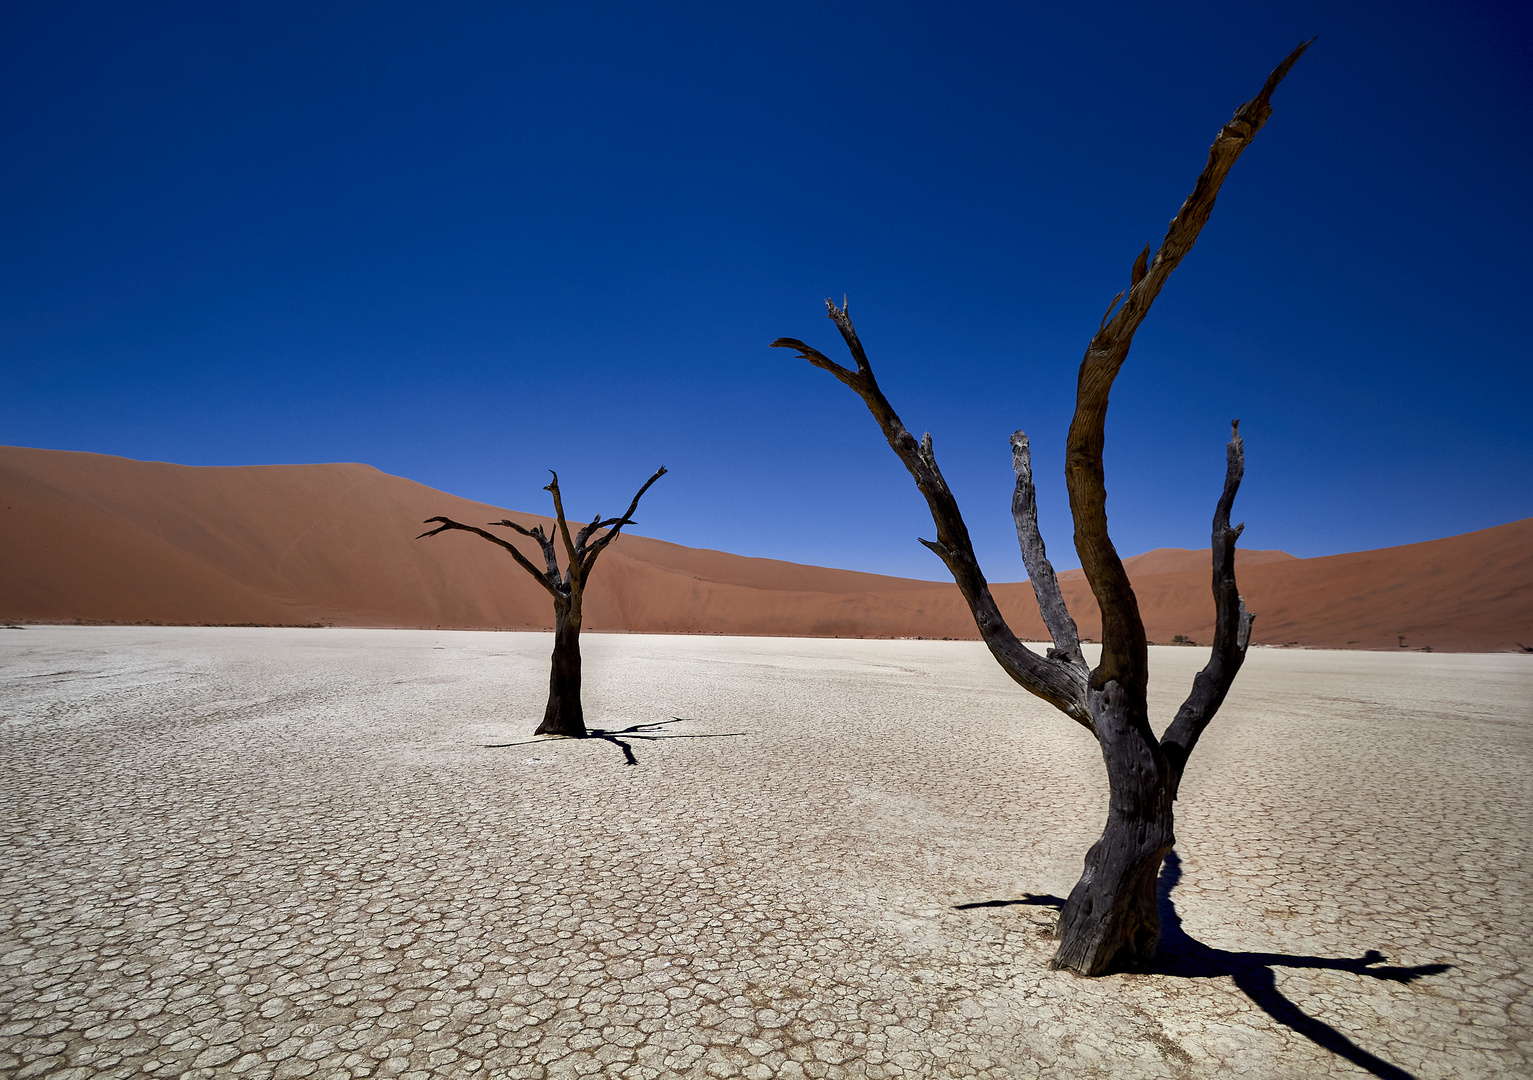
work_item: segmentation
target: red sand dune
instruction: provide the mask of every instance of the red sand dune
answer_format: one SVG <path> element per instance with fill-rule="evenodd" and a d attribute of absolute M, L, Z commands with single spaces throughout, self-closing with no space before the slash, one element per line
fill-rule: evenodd
<path fill-rule="evenodd" d="M 0 618 L 9 621 L 198 624 L 314 624 L 542 629 L 552 623 L 547 595 L 503 553 L 469 535 L 448 534 L 416 543 L 422 520 L 437 513 L 472 522 L 547 519 L 464 500 L 359 464 L 200 468 L 79 453 L 0 446 Z M 1533 641 L 1533 518 L 1466 535 L 1390 549 L 1302 560 L 1280 552 L 1240 552 L 1241 590 L 1256 615 L 1256 642 L 1334 647 L 1466 650 L 1506 650 Z M 975 630 L 955 586 L 743 557 L 627 535 L 605 552 L 588 595 L 586 627 L 593 630 L 767 635 L 974 638 Z M 1175 634 L 1207 642 L 1213 619 L 1207 552 L 1160 549 L 1127 560 L 1152 641 L 1169 642 Z M 1026 582 L 994 584 L 994 593 L 1019 635 L 1037 640 L 1044 632 Z M 1084 636 L 1099 635 L 1098 613 L 1078 570 L 1060 576 Z"/>

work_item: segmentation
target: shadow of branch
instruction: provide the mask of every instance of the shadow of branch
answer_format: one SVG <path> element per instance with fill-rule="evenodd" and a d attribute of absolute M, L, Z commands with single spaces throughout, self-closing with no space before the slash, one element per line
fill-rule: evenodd
<path fill-rule="evenodd" d="M 1382 964 L 1388 958 L 1377 950 L 1368 950 L 1359 958 L 1339 958 L 1263 952 L 1239 952 L 1213 948 L 1187 935 L 1171 895 L 1182 876 L 1181 860 L 1174 850 L 1165 859 L 1157 886 L 1162 932 L 1157 958 L 1142 972 L 1181 978 L 1230 977 L 1241 991 L 1268 1015 L 1291 1030 L 1383 1080 L 1415 1080 L 1409 1072 L 1363 1049 L 1339 1030 L 1305 1012 L 1277 989 L 1275 968 L 1342 970 L 1363 977 L 1408 984 L 1450 970 L 1452 965 L 1439 963 L 1407 967 Z M 995 900 L 956 905 L 954 910 L 1029 905 L 1062 909 L 1066 900 L 1052 895 L 1027 893 L 1021 899 Z"/>
<path fill-rule="evenodd" d="M 1057 910 L 1063 908 L 1066 899 L 1049 894 L 1038 894 L 1024 893 L 1022 898 L 1018 899 L 985 901 L 954 905 L 954 910 L 967 910 L 983 908 L 994 908 L 1023 905 L 1052 907 Z"/>
<path fill-rule="evenodd" d="M 585 738 L 608 742 L 620 748 L 626 765 L 635 766 L 639 764 L 629 740 L 664 741 L 675 739 L 719 738 L 736 737 L 746 734 L 741 732 L 683 734 L 656 730 L 670 724 L 680 722 L 690 722 L 693 718 L 672 717 L 668 720 L 655 722 L 637 723 L 625 728 L 613 729 L 589 728 Z M 548 737 L 530 739 L 500 744 L 485 744 L 485 748 L 506 748 L 524 745 L 543 744 L 556 740 Z"/>

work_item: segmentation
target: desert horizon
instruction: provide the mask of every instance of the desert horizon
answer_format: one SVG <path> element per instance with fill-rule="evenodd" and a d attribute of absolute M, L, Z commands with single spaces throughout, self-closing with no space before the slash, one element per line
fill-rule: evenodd
<path fill-rule="evenodd" d="M 76 452 L 0 446 L 0 539 L 9 555 L 0 570 L 0 619 L 8 622 L 179 625 L 309 625 L 529 629 L 552 628 L 546 597 L 503 553 L 464 535 L 415 540 L 425 518 L 440 513 L 479 523 L 506 517 L 551 527 L 550 517 L 469 501 L 360 464 L 195 467 Z M 1301 559 L 1280 551 L 1236 551 L 1239 586 L 1256 620 L 1254 645 L 1380 650 L 1515 651 L 1533 643 L 1533 518 L 1477 532 L 1393 548 Z M 953 584 L 747 557 L 626 533 L 605 554 L 587 600 L 586 631 L 707 635 L 977 639 L 973 619 Z M 1208 643 L 1214 619 L 1206 551 L 1162 548 L 1125 558 L 1152 642 Z M 1033 641 L 1047 638 L 1028 582 L 992 582 L 991 589 L 1017 635 Z M 1101 635 L 1096 604 L 1080 570 L 1060 573 L 1062 592 L 1085 638 Z"/>

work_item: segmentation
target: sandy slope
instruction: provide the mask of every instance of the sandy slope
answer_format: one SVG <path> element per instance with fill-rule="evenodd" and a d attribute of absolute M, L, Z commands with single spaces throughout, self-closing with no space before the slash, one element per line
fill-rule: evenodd
<path fill-rule="evenodd" d="M 468 521 L 547 520 L 465 500 L 359 464 L 199 468 L 82 453 L 0 447 L 0 619 L 31 621 L 310 624 L 543 628 L 551 619 L 545 594 L 499 550 L 462 534 L 415 542 L 422 519 L 439 513 Z M 1260 642 L 1371 648 L 1411 648 L 1502 650 L 1533 642 L 1533 518 L 1467 535 L 1391 549 L 1303 560 L 1278 552 L 1241 552 L 1241 580 Z M 953 586 L 743 557 L 629 535 L 605 553 L 588 600 L 588 629 L 737 634 L 973 638 L 976 631 Z M 1169 641 L 1176 633 L 1206 642 L 1213 624 L 1205 552 L 1159 549 L 1128 560 L 1152 641 Z M 995 584 L 994 592 L 1021 637 L 1043 636 L 1028 584 Z M 1094 602 L 1078 571 L 1063 575 L 1066 596 L 1088 638 L 1100 633 Z"/>

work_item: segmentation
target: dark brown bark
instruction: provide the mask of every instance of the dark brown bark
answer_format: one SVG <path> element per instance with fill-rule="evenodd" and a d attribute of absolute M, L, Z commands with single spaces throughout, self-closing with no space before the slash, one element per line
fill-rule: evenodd
<path fill-rule="evenodd" d="M 1243 475 L 1243 442 L 1239 435 L 1239 420 L 1234 420 L 1227 450 L 1227 470 L 1224 488 L 1214 516 L 1211 543 L 1213 567 L 1212 582 L 1216 605 L 1216 625 L 1210 660 L 1194 681 L 1193 689 L 1160 741 L 1171 771 L 1170 788 L 1175 799 L 1185 764 L 1203 731 L 1221 706 L 1247 653 L 1254 618 L 1239 595 L 1235 575 L 1235 544 L 1245 525 L 1230 527 L 1230 512 Z"/>
<path fill-rule="evenodd" d="M 1197 241 L 1228 171 L 1271 114 L 1270 95 L 1309 45 L 1304 42 L 1278 66 L 1257 96 L 1239 108 L 1212 145 L 1206 165 L 1152 258 L 1148 245 L 1134 262 L 1128 292 L 1115 297 L 1087 349 L 1079 372 L 1076 407 L 1067 437 L 1066 476 L 1078 556 L 1102 613 L 1102 657 L 1088 673 L 1077 635 L 1038 529 L 1028 441 L 1020 431 L 1011 439 L 1017 482 L 1012 505 L 1021 550 L 1053 647 L 1042 658 L 1021 644 L 996 609 L 957 505 L 936 465 L 929 432 L 918 445 L 879 388 L 845 306 L 826 305 L 857 366 L 854 372 L 797 339 L 779 338 L 772 346 L 790 348 L 858 393 L 925 498 L 937 529 L 937 541 L 921 541 L 947 564 L 991 652 L 1014 680 L 1093 732 L 1101 747 L 1110 790 L 1108 822 L 1062 912 L 1055 966 L 1090 975 L 1153 957 L 1159 937 L 1155 887 L 1160 865 L 1174 843 L 1174 800 L 1190 752 L 1222 703 L 1247 651 L 1252 618 L 1237 593 L 1233 550 L 1241 529 L 1229 527 L 1229 514 L 1244 468 L 1238 423 L 1229 445 L 1226 481 L 1213 521 L 1213 582 L 1218 618 L 1213 654 L 1163 741 L 1150 728 L 1147 705 L 1148 647 L 1136 597 L 1108 531 L 1103 454 L 1110 389 L 1129 352 L 1135 334 L 1168 277 Z"/>
<path fill-rule="evenodd" d="M 1103 834 L 1087 853 L 1083 874 L 1068 897 L 1059 920 L 1060 945 L 1050 965 L 1089 975 L 1101 974 L 1116 964 L 1141 962 L 1154 956 L 1160 934 L 1155 885 L 1162 861 L 1174 842 L 1171 796 L 1164 782 L 1164 758 L 1153 738 L 1144 739 L 1143 702 L 1114 680 L 1090 692 L 1092 713 L 1109 779 L 1109 815 Z"/>
<path fill-rule="evenodd" d="M 667 470 L 662 466 L 638 489 L 623 516 L 603 520 L 599 514 L 572 538 L 566 519 L 556 472 L 545 489 L 550 492 L 556 513 L 556 531 L 566 553 L 566 569 L 561 572 L 555 540 L 540 525 L 529 528 L 508 519 L 489 524 L 507 528 L 538 543 L 546 566 L 540 570 L 510 542 L 485 530 L 438 516 L 426 520 L 439 526 L 419 536 L 417 540 L 451 530 L 467 531 L 503 548 L 551 594 L 555 609 L 555 639 L 551 662 L 549 697 L 542 722 L 534 734 L 583 738 L 587 733 L 580 696 L 581 670 L 579 639 L 584 589 L 600 553 L 617 538 L 624 526 L 629 524 L 642 496 Z"/>
<path fill-rule="evenodd" d="M 1145 634 L 1136 599 L 1107 529 L 1105 480 L 1102 462 L 1106 415 L 1111 387 L 1128 355 L 1134 335 L 1170 275 L 1192 247 L 1212 211 L 1220 188 L 1232 166 L 1272 113 L 1270 95 L 1311 43 L 1302 43 L 1275 69 L 1258 95 L 1240 107 L 1215 138 L 1206 165 L 1150 261 L 1142 253 L 1131 271 L 1131 287 L 1121 308 L 1104 323 L 1090 343 L 1079 370 L 1076 407 L 1067 438 L 1066 477 L 1075 529 L 1075 545 L 1102 614 L 1102 656 L 1091 680 L 1094 687 L 1114 679 L 1141 695 L 1147 682 Z"/>
<path fill-rule="evenodd" d="M 581 617 L 578 610 L 572 611 L 569 604 L 556 609 L 556 628 L 551 663 L 549 695 L 543 719 L 535 734 L 582 738 L 587 734 L 580 695 L 581 685 L 581 662 L 579 639 Z"/>

